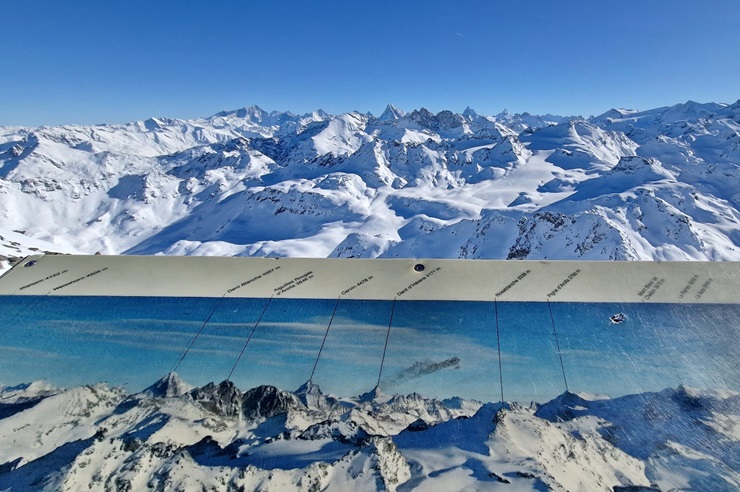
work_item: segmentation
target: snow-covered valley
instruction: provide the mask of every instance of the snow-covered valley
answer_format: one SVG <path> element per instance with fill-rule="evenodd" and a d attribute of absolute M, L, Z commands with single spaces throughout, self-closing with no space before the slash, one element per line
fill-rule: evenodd
<path fill-rule="evenodd" d="M 335 116 L 319 111 L 304 115 L 264 111 L 255 106 L 190 121 L 158 118 L 122 125 L 0 128 L 0 258 L 6 266 L 10 260 L 35 252 L 194 255 L 322 257 L 411 257 L 524 259 L 703 260 L 740 260 L 740 101 L 732 104 L 690 102 L 646 111 L 611 110 L 601 116 L 588 118 L 503 113 L 484 117 L 467 108 L 461 115 L 446 110 L 434 115 L 423 108 L 407 114 L 392 105 L 379 117 L 356 112 Z"/>

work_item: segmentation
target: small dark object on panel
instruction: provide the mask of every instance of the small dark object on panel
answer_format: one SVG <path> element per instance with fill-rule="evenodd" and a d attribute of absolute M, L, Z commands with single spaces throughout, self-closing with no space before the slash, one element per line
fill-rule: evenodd
<path fill-rule="evenodd" d="M 610 317 L 611 322 L 615 324 L 619 324 L 624 322 L 627 318 L 625 317 L 627 316 L 622 313 L 616 313 Z"/>

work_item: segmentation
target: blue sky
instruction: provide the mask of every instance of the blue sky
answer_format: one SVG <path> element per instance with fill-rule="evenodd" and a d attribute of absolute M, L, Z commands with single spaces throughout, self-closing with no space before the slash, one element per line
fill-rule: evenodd
<path fill-rule="evenodd" d="M 417 108 L 463 110 L 467 105 L 486 115 L 502 111 L 596 115 L 614 106 L 646 109 L 690 100 L 732 102 L 740 98 L 740 1 L 734 0 L 699 2 L 692 0 L 553 1 L 549 0 L 374 1 L 365 3 L 340 1 L 249 1 L 141 0 L 117 1 L 77 0 L 70 2 L 25 0 L 4 3 L 0 41 L 0 125 L 124 122 L 155 116 L 197 117 L 256 104 L 268 110 L 288 110 L 300 113 L 320 108 L 335 114 L 355 110 L 379 114 L 389 101 L 406 110 Z"/>

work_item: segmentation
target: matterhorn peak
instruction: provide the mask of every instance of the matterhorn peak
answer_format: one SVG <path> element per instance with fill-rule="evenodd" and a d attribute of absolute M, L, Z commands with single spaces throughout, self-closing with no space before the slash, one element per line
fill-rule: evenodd
<path fill-rule="evenodd" d="M 171 372 L 141 392 L 154 397 L 174 397 L 183 395 L 192 389 L 192 387 L 186 383 L 174 372 Z"/>
<path fill-rule="evenodd" d="M 384 121 L 394 121 L 404 117 L 406 113 L 402 110 L 392 104 L 388 104 L 385 110 L 378 119 Z"/>
<path fill-rule="evenodd" d="M 382 392 L 379 386 L 376 385 L 373 389 L 363 394 L 358 397 L 358 401 L 362 403 L 369 403 L 373 402 L 378 403 L 382 403 L 390 399 L 390 397 Z"/>
<path fill-rule="evenodd" d="M 467 106 L 465 110 L 463 111 L 462 115 L 472 120 L 478 117 L 479 116 L 477 112 L 468 106 Z"/>
<path fill-rule="evenodd" d="M 294 394 L 298 395 L 313 394 L 322 394 L 319 386 L 310 380 L 308 380 L 297 389 Z"/>

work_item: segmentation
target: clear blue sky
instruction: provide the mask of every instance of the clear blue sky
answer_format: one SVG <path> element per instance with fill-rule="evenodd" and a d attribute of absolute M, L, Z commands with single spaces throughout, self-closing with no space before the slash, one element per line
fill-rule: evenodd
<path fill-rule="evenodd" d="M 740 97 L 740 0 L 631 0 L 609 1 L 579 0 L 471 0 L 449 1 L 419 0 L 356 2 L 330 0 L 312 1 L 78 0 L 4 1 L 0 32 L 0 125 L 123 122 L 155 116 L 196 117 L 255 104 L 269 110 L 288 110 L 301 113 L 321 108 L 334 114 L 354 110 L 379 114 L 389 101 L 406 110 L 417 108 L 462 110 L 469 105 L 484 115 L 501 111 L 590 115 L 602 113 L 613 106 L 644 109 L 691 100 L 733 102 Z"/>

